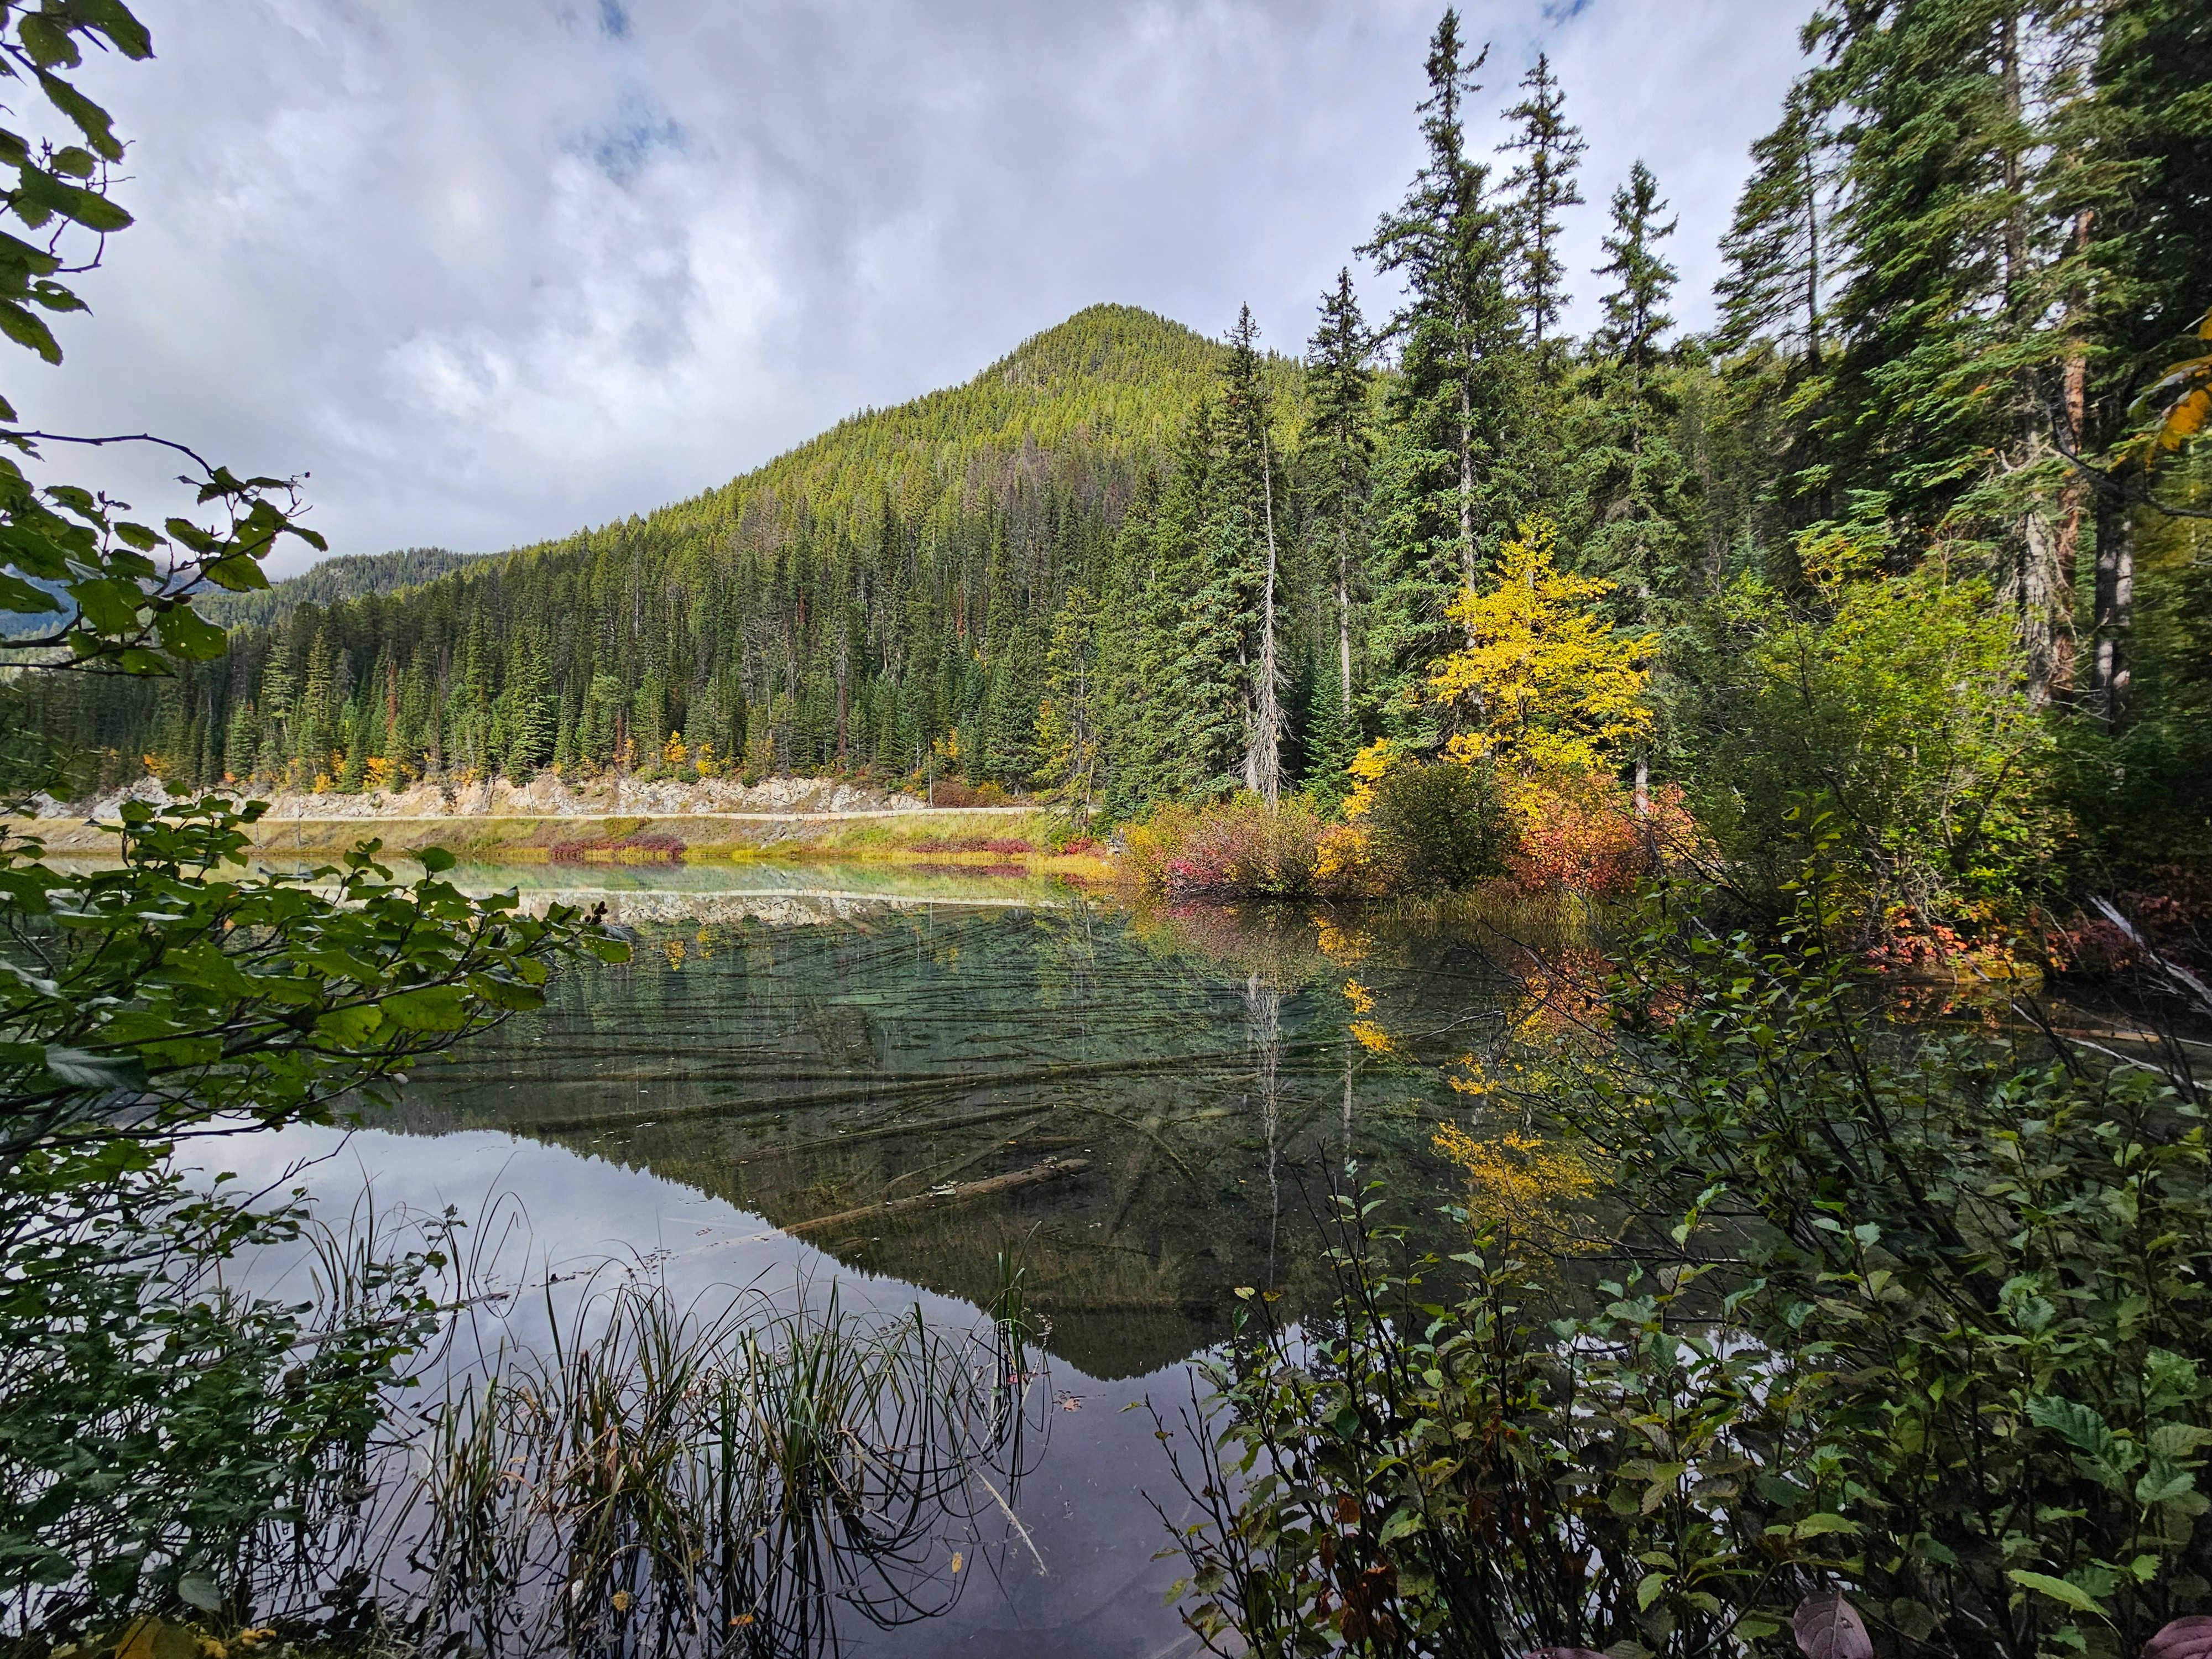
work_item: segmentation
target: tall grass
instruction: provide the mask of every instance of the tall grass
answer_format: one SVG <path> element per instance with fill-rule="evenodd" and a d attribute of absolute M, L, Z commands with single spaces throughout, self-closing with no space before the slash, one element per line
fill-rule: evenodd
<path fill-rule="evenodd" d="M 678 1308 L 660 1285 L 627 1278 L 556 1320 L 555 1342 L 454 1385 L 430 1417 L 418 1451 L 402 1535 L 413 1581 L 396 1599 L 416 1639 L 459 1638 L 486 1654 L 563 1650 L 617 1655 L 686 1653 L 708 1647 L 759 1655 L 834 1650 L 853 1619 L 892 1627 L 945 1612 L 965 1584 L 959 1559 L 1003 1540 L 1031 1425 L 1041 1434 L 1046 1392 L 1029 1365 L 1020 1306 L 981 1331 L 950 1334 L 922 1320 L 854 1315 L 832 1293 L 819 1309 L 743 1292 L 715 1308 Z"/>
<path fill-rule="evenodd" d="M 1024 1535 L 1013 1508 L 1023 1477 L 1042 1451 L 1050 1396 L 1018 1256 L 1002 1256 L 994 1305 L 969 1329 L 848 1308 L 834 1288 L 823 1300 L 733 1289 L 685 1306 L 643 1267 L 608 1266 L 595 1279 L 548 1284 L 526 1308 L 494 1289 L 495 1249 L 471 1254 L 451 1216 L 429 1226 L 447 1249 L 434 1289 L 413 1280 L 396 1303 L 385 1283 L 396 1220 L 365 1208 L 351 1224 L 313 1234 L 292 1268 L 310 1279 L 315 1319 L 299 1332 L 297 1367 L 310 1369 L 331 1334 L 387 1340 L 390 1362 L 315 1443 L 270 1447 L 290 1477 L 280 1511 L 207 1571 L 222 1604 L 197 1601 L 218 1626 L 264 1619 L 331 1632 L 379 1630 L 418 1652 L 776 1655 L 836 1651 L 857 1624 L 893 1627 L 948 1611 L 976 1568 Z M 67 1610 L 51 1598 L 19 1624 L 69 1636 Z M 538 1335 L 515 1336 L 534 1309 Z"/>

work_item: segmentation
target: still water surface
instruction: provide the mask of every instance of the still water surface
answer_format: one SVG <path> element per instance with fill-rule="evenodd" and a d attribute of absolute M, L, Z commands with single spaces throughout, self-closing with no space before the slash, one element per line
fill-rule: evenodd
<path fill-rule="evenodd" d="M 418 1073 L 400 1104 L 350 1135 L 295 1129 L 243 1152 L 242 1174 L 268 1174 L 298 1157 L 322 1158 L 309 1183 L 329 1210 L 370 1184 L 379 1202 L 520 1222 L 541 1275 L 614 1256 L 641 1264 L 684 1299 L 747 1285 L 922 1316 L 966 1330 L 993 1296 L 1001 1251 L 1024 1262 L 1030 1304 L 1049 1320 L 1047 1431 L 1008 1500 L 1027 1541 L 987 1551 L 949 1613 L 890 1632 L 849 1620 L 847 1652 L 1026 1653 L 1043 1638 L 1055 1659 L 1180 1653 L 1187 1643 L 1162 1595 L 1176 1575 L 1161 1518 L 1186 1513 L 1141 1403 L 1188 1407 L 1192 1358 L 1226 1336 L 1239 1285 L 1280 1287 L 1292 1312 L 1328 1295 L 1314 1218 L 1333 1178 L 1381 1179 L 1415 1225 L 1451 1195 L 1450 1171 L 1427 1146 L 1433 1124 L 1467 1111 L 1430 1063 L 1485 1045 L 1513 999 L 1507 951 L 1471 926 L 1296 914 L 1137 915 L 1048 883 L 847 868 L 457 871 L 469 886 L 599 902 L 640 936 L 634 963 L 567 975 L 541 1015 L 522 1018 Z M 1404 1059 L 1376 1051 L 1384 1029 Z"/>

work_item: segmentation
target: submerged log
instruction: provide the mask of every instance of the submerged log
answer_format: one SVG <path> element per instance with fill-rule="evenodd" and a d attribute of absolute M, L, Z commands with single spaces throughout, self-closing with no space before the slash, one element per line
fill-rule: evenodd
<path fill-rule="evenodd" d="M 793 1224 L 782 1230 L 795 1236 L 841 1228 L 858 1223 L 890 1218 L 921 1210 L 958 1204 L 1081 1173 L 1090 1167 L 1087 1158 L 1049 1159 L 1029 1168 L 981 1180 Z"/>

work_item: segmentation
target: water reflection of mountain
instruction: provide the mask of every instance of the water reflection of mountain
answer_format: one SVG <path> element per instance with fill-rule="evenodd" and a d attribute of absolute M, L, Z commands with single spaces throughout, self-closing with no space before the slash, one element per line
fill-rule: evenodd
<path fill-rule="evenodd" d="M 1454 1106 L 1435 1074 L 1381 1062 L 1348 1035 L 1347 968 L 1408 1026 L 1451 1027 L 1451 1052 L 1510 988 L 1500 969 L 1467 937 L 1416 927 L 1355 940 L 1303 916 L 1245 920 L 1218 913 L 1139 922 L 1074 902 L 1048 908 L 952 908 L 854 898 L 802 927 L 758 919 L 649 926 L 634 965 L 566 979 L 544 1018 L 518 1022 L 420 1076 L 394 1126 L 423 1132 L 500 1127 L 566 1145 L 714 1194 L 787 1229 L 830 1215 L 848 1218 L 807 1237 L 848 1264 L 981 1304 L 993 1293 L 1000 1250 L 1023 1251 L 1032 1302 L 1054 1320 L 1053 1351 L 1100 1378 L 1144 1374 L 1224 1335 L 1238 1285 L 1280 1285 L 1299 1303 L 1320 1291 L 1322 1273 L 1310 1208 L 1349 1152 L 1419 1214 L 1445 1195 L 1447 1170 L 1427 1151 L 1428 1126 Z M 1042 1168 L 1061 1173 L 969 1201 L 874 1208 Z"/>

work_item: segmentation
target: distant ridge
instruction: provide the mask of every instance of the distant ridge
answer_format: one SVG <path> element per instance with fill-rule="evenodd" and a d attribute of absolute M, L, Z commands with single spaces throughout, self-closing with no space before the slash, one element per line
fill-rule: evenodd
<path fill-rule="evenodd" d="M 281 620 L 305 604 L 325 606 L 374 594 L 387 594 L 432 580 L 484 556 L 463 554 L 437 547 L 416 547 L 380 554 L 343 556 L 323 560 L 299 575 L 275 581 L 265 590 L 237 594 L 214 589 L 196 599 L 195 606 L 211 621 L 226 627 L 266 625 Z"/>

